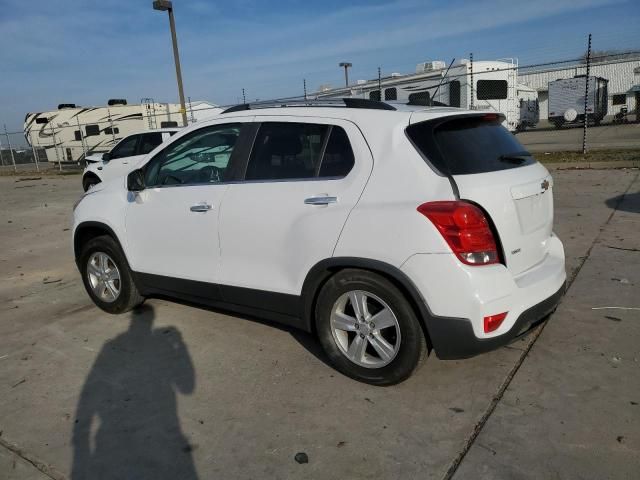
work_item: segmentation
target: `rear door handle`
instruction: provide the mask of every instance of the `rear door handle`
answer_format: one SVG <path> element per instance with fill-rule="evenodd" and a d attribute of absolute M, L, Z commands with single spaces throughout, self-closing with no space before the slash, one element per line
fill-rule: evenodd
<path fill-rule="evenodd" d="M 204 202 L 202 203 L 196 204 L 191 206 L 190 209 L 191 212 L 206 212 L 212 209 L 211 205 Z"/>
<path fill-rule="evenodd" d="M 337 197 L 333 196 L 315 196 L 304 199 L 304 203 L 308 205 L 326 205 L 330 204 L 337 203 Z"/>

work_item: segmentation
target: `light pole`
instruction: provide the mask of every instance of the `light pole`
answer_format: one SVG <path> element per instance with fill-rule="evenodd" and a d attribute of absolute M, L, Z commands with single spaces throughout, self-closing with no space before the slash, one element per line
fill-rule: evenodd
<path fill-rule="evenodd" d="M 346 62 L 341 62 L 339 65 L 339 66 L 344 68 L 345 74 L 345 86 L 347 87 L 349 86 L 348 73 L 348 68 L 352 67 L 352 63 Z"/>
<path fill-rule="evenodd" d="M 153 9 L 160 11 L 167 11 L 169 16 L 169 20 L 172 39 L 174 57 L 176 72 L 181 109 L 181 112 L 184 126 L 187 126 L 187 120 L 185 100 L 180 63 L 175 25 L 172 3 L 170 0 L 155 0 L 153 3 Z"/>

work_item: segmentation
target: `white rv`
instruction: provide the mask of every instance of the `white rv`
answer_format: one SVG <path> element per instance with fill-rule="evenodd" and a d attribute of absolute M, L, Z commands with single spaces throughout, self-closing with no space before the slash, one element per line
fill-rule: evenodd
<path fill-rule="evenodd" d="M 143 99 L 142 103 L 128 105 L 125 100 L 109 100 L 108 106 L 96 107 L 82 107 L 71 104 L 61 104 L 56 111 L 29 113 L 25 116 L 24 132 L 27 142 L 46 151 L 47 162 L 81 162 L 87 156 L 108 151 L 127 135 L 153 129 L 182 126 L 182 121 L 179 104 L 159 103 L 149 99 Z M 205 101 L 198 101 L 187 105 L 187 118 L 190 123 L 203 120 L 219 113 L 223 110 L 216 105 Z"/>
<path fill-rule="evenodd" d="M 472 61 L 461 59 L 453 64 L 450 68 L 441 60 L 417 64 L 416 73 L 407 75 L 395 74 L 384 78 L 358 82 L 348 87 L 331 89 L 325 88 L 314 94 L 315 98 L 355 97 L 422 105 L 442 105 L 503 113 L 505 117 L 505 126 L 512 131 L 535 125 L 537 119 L 532 115 L 521 118 L 520 100 L 518 93 L 517 75 L 518 67 L 516 60 L 496 61 Z M 532 89 L 527 94 L 526 101 L 533 100 L 537 101 L 537 93 Z M 535 98 L 529 99 L 532 94 Z"/>
<path fill-rule="evenodd" d="M 585 116 L 585 105 L 586 75 L 580 75 L 572 78 L 555 80 L 548 83 L 549 101 L 548 105 L 549 111 L 548 119 L 557 129 L 565 124 L 576 123 L 583 123 Z M 598 125 L 607 114 L 608 108 L 608 80 L 600 77 L 589 76 L 589 90 L 587 98 L 586 110 L 588 121 Z"/>

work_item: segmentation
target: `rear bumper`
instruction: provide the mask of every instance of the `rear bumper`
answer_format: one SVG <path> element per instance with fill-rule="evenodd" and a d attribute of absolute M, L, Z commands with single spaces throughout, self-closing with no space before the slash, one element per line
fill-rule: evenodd
<path fill-rule="evenodd" d="M 412 256 L 400 268 L 416 286 L 428 311 L 428 315 L 423 315 L 433 346 L 439 358 L 465 358 L 507 344 L 527 330 L 553 310 L 562 296 L 566 279 L 564 251 L 561 241 L 553 234 L 547 241 L 547 255 L 539 264 L 515 276 L 503 265 L 492 265 L 477 267 L 464 265 L 452 254 L 420 254 Z M 499 327 L 493 332 L 484 332 L 483 317 L 499 314 L 507 311 L 507 316 Z"/>
<path fill-rule="evenodd" d="M 442 318 L 434 317 L 429 325 L 429 333 L 437 355 L 441 359 L 457 359 L 471 357 L 500 347 L 508 344 L 527 334 L 533 328 L 555 310 L 565 291 L 565 283 L 561 288 L 550 297 L 522 312 L 509 331 L 497 337 L 481 338 L 476 337 L 470 320 L 458 318 Z"/>

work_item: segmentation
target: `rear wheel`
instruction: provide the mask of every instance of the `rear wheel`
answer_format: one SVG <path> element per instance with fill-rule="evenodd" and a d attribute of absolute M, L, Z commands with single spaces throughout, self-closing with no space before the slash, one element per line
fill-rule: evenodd
<path fill-rule="evenodd" d="M 80 268 L 85 288 L 93 301 L 98 307 L 109 313 L 117 314 L 126 312 L 143 303 L 144 299 L 138 291 L 123 253 L 116 241 L 111 236 L 103 235 L 89 240 L 82 249 L 79 261 Z"/>
<path fill-rule="evenodd" d="M 357 380 L 374 385 L 390 385 L 398 383 L 408 378 L 426 356 L 427 349 L 425 335 L 411 306 L 401 291 L 384 277 L 368 271 L 348 269 L 340 272 L 328 280 L 320 292 L 316 308 L 316 323 L 319 339 L 330 360 L 337 370 Z"/>

